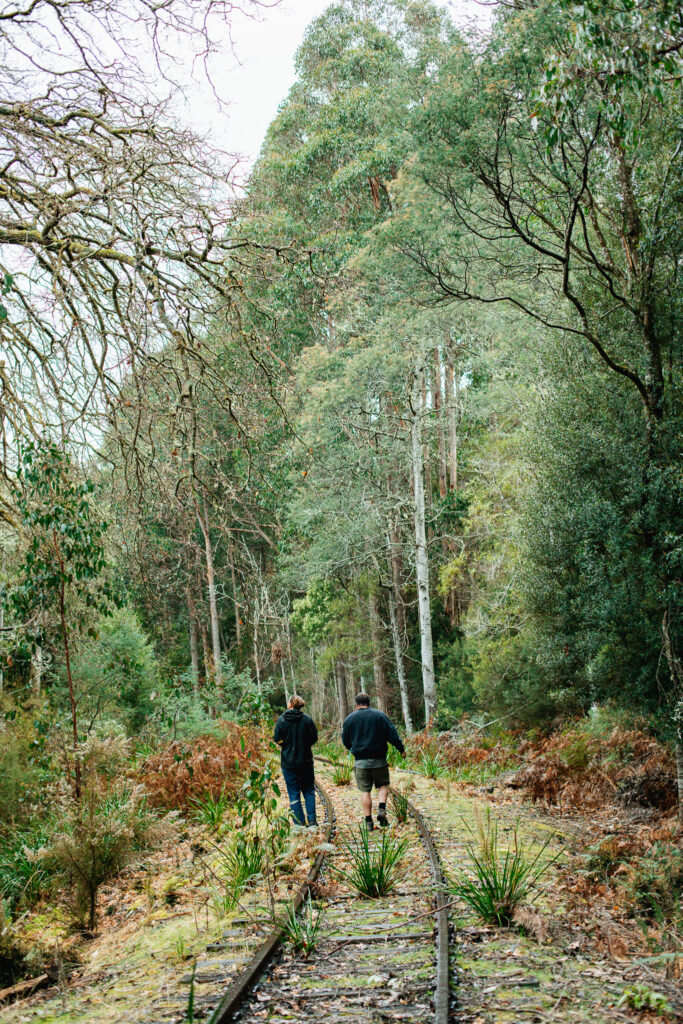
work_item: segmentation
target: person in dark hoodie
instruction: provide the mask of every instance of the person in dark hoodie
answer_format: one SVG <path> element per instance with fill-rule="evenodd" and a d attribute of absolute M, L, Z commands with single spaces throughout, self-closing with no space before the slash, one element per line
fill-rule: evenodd
<path fill-rule="evenodd" d="M 372 812 L 372 789 L 374 784 L 378 791 L 378 808 L 377 819 L 379 826 L 388 826 L 386 807 L 390 778 L 387 760 L 387 743 L 391 743 L 400 753 L 404 753 L 404 746 L 394 725 L 384 713 L 370 707 L 370 699 L 367 694 L 359 693 L 355 699 L 356 709 L 343 721 L 342 740 L 345 747 L 351 751 L 355 758 L 355 774 L 357 787 L 361 794 L 361 801 L 367 829 L 371 831 L 374 827 Z"/>
<path fill-rule="evenodd" d="M 318 738 L 317 728 L 312 718 L 302 712 L 305 701 L 299 696 L 295 695 L 288 700 L 288 709 L 277 719 L 273 739 L 281 748 L 281 768 L 288 794 L 291 809 L 295 822 L 302 826 L 306 824 L 301 799 L 303 793 L 309 828 L 317 824 L 316 817 L 313 756 L 312 749 Z"/>

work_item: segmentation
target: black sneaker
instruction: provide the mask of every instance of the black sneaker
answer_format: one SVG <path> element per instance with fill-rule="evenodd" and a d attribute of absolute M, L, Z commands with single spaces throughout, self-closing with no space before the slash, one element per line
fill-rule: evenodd
<path fill-rule="evenodd" d="M 389 823 L 386 814 L 377 814 L 377 820 L 379 827 L 388 827 Z"/>
<path fill-rule="evenodd" d="M 365 826 L 368 831 L 370 831 L 374 830 L 374 823 L 372 819 L 373 818 L 366 818 L 364 821 Z"/>

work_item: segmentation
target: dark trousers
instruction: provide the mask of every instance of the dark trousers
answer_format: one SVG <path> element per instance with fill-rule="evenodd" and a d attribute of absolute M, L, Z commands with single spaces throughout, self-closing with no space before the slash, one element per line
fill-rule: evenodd
<path fill-rule="evenodd" d="M 306 824 L 301 801 L 301 794 L 303 794 L 309 826 L 316 824 L 315 792 L 314 783 L 314 769 L 312 764 L 289 766 L 282 764 L 281 767 L 287 790 L 291 809 L 296 824 L 302 825 Z"/>

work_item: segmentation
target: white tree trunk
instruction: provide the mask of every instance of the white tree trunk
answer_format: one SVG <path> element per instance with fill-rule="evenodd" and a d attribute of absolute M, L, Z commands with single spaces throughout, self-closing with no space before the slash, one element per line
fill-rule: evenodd
<path fill-rule="evenodd" d="M 459 384 L 455 369 L 453 351 L 449 348 L 447 353 L 446 380 L 446 397 L 448 428 L 448 442 L 449 483 L 451 491 L 456 491 L 458 486 L 458 445 L 457 428 L 458 418 Z"/>
<path fill-rule="evenodd" d="M 395 596 L 392 587 L 389 591 L 389 607 L 391 627 L 397 675 L 401 700 L 403 718 L 407 735 L 412 736 L 414 731 L 410 709 L 402 646 L 397 613 Z"/>
<path fill-rule="evenodd" d="M 212 646 L 214 680 L 218 686 L 222 686 L 223 681 L 221 665 L 221 653 L 219 623 L 216 594 L 215 575 L 212 546 L 209 529 L 209 520 L 207 502 L 204 494 L 202 513 L 197 507 L 197 517 L 204 540 L 207 571 L 207 581 L 210 615 Z"/>
<path fill-rule="evenodd" d="M 413 393 L 412 444 L 412 467 L 414 499 L 414 514 L 416 553 L 416 569 L 418 596 L 419 625 L 421 641 L 422 677 L 425 708 L 425 724 L 427 728 L 436 713 L 436 693 L 434 667 L 429 580 L 429 565 L 426 535 L 423 450 L 422 441 L 422 417 L 424 409 L 421 397 L 423 387 L 424 371 L 421 365 L 416 372 Z"/>
<path fill-rule="evenodd" d="M 193 687 L 193 692 L 196 700 L 199 696 L 199 661 L 198 648 L 197 625 L 193 601 L 188 587 L 186 595 L 189 619 L 189 640 L 191 663 L 191 671 Z"/>

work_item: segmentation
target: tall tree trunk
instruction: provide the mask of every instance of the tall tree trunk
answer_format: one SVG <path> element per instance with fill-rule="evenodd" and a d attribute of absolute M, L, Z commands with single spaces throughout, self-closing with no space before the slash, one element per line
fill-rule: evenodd
<path fill-rule="evenodd" d="M 414 489 L 414 515 L 416 550 L 416 567 L 423 689 L 425 709 L 425 724 L 428 728 L 436 710 L 436 696 L 429 582 L 429 564 L 425 523 L 424 469 L 423 458 L 422 433 L 422 417 L 425 411 L 421 400 L 421 395 L 424 373 L 420 366 L 415 374 L 415 385 L 413 389 L 413 416 L 411 428 L 412 439 L 412 465 Z"/>
<path fill-rule="evenodd" d="M 402 638 L 399 628 L 396 603 L 393 586 L 389 590 L 388 595 L 390 618 L 397 677 L 399 686 L 403 718 L 407 735 L 411 736 L 414 732 L 410 708 L 408 691 L 402 647 Z"/>
<path fill-rule="evenodd" d="M 256 675 L 257 689 L 260 697 L 262 693 L 261 678 L 261 670 L 258 646 L 258 627 L 259 623 L 258 616 L 258 601 L 255 606 L 254 615 L 253 646 L 253 654 L 255 671 Z"/>
<path fill-rule="evenodd" d="M 449 344 L 447 352 L 447 359 L 445 381 L 446 407 L 448 423 L 448 453 L 449 483 L 451 491 L 457 491 L 458 485 L 458 435 L 457 428 L 458 422 L 459 382 L 455 368 L 454 354 Z"/>
<path fill-rule="evenodd" d="M 289 696 L 287 680 L 284 665 L 284 658 L 280 659 L 281 674 L 285 697 L 287 703 L 289 700 Z"/>
<path fill-rule="evenodd" d="M 318 673 L 313 652 L 309 647 L 309 655 L 311 663 L 313 692 L 312 699 L 313 717 L 319 722 L 324 714 L 325 694 L 325 680 Z"/>
<path fill-rule="evenodd" d="M 378 709 L 386 714 L 389 714 L 387 678 L 384 650 L 384 640 L 380 613 L 379 592 L 378 588 L 371 583 L 369 597 L 369 610 L 373 659 L 373 670 Z"/>
<path fill-rule="evenodd" d="M 231 583 L 234 609 L 236 636 L 238 647 L 241 645 L 242 631 L 242 627 L 237 590 L 233 543 L 231 534 L 229 535 L 228 546 L 228 553 L 231 578 Z"/>
<path fill-rule="evenodd" d="M 204 539 L 207 571 L 207 578 L 213 658 L 214 678 L 217 685 L 222 686 L 223 681 L 221 663 L 221 653 L 219 623 L 217 604 L 213 555 L 212 545 L 210 535 L 210 525 L 206 497 L 204 493 L 202 501 L 202 510 L 196 509 L 198 522 Z"/>
<path fill-rule="evenodd" d="M 348 697 L 346 687 L 346 682 L 343 665 L 340 659 L 336 659 L 333 670 L 337 696 L 340 724 L 342 724 L 349 713 Z"/>
<path fill-rule="evenodd" d="M 427 508 L 431 508 L 433 491 L 432 484 L 432 468 L 431 453 L 427 444 L 422 442 L 422 424 L 420 424 L 421 432 L 422 454 L 421 458 L 422 470 L 422 485 L 424 502 Z M 420 394 L 418 400 L 425 415 L 428 407 L 428 395 L 427 376 L 423 365 L 420 370 Z"/>
<path fill-rule="evenodd" d="M 79 738 L 77 718 L 77 705 L 75 697 L 75 690 L 71 668 L 69 636 L 65 610 L 65 602 L 64 583 L 60 588 L 60 617 L 62 636 L 65 655 L 65 664 L 67 676 L 72 722 L 72 730 L 74 753 L 74 796 L 77 802 L 81 800 L 81 769 L 79 748 Z"/>
<path fill-rule="evenodd" d="M 202 642 L 203 657 L 205 677 L 206 680 L 213 680 L 213 666 L 210 645 L 209 646 L 207 631 L 204 623 L 200 623 L 200 631 Z"/>
<path fill-rule="evenodd" d="M 438 466 L 439 494 L 442 499 L 446 497 L 447 491 L 447 469 L 445 429 L 441 386 L 442 378 L 442 365 L 440 351 L 437 345 L 434 350 L 433 371 L 434 380 L 433 387 L 434 408 L 437 426 L 438 450 Z"/>
<path fill-rule="evenodd" d="M 292 686 L 292 692 L 296 694 L 297 690 L 293 665 L 293 657 L 291 639 L 291 634 L 289 616 L 287 615 L 285 619 L 287 644 L 287 649 L 290 671 L 290 675 Z"/>
<path fill-rule="evenodd" d="M 199 662 L 196 613 L 189 586 L 186 589 L 186 598 L 189 620 L 189 640 L 191 663 L 191 672 L 195 699 L 199 698 Z"/>
<path fill-rule="evenodd" d="M 405 608 L 403 597 L 403 580 L 404 570 L 402 552 L 401 535 L 394 523 L 389 531 L 388 537 L 391 567 L 392 582 L 399 633 L 402 643 L 406 633 Z"/>

